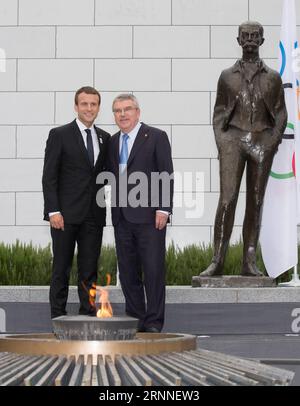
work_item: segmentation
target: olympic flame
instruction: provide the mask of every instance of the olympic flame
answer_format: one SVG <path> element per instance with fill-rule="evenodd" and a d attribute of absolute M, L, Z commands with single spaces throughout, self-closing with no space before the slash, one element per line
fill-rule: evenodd
<path fill-rule="evenodd" d="M 99 294 L 99 299 L 100 307 L 98 311 L 97 312 L 96 316 L 100 318 L 106 318 L 111 317 L 113 316 L 113 312 L 112 307 L 109 300 L 109 292 L 107 288 L 110 284 L 111 280 L 111 276 L 108 274 L 106 275 L 107 281 L 106 287 L 97 286 L 93 283 L 91 288 L 89 291 L 89 301 L 92 307 L 96 308 L 96 304 L 97 294 Z"/>

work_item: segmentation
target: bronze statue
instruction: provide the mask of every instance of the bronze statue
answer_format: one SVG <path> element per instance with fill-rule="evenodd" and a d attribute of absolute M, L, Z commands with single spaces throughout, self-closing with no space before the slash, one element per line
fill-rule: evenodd
<path fill-rule="evenodd" d="M 286 127 L 287 117 L 282 82 L 279 73 L 269 68 L 259 57 L 259 48 L 264 42 L 262 25 L 256 22 L 249 21 L 240 25 L 237 40 L 243 51 L 242 59 L 236 61 L 234 65 L 222 72 L 218 82 L 216 103 L 214 108 L 213 125 L 216 142 L 219 154 L 220 171 L 220 196 L 214 226 L 214 254 L 211 265 L 199 276 L 214 276 L 221 275 L 225 257 L 231 235 L 242 176 L 246 165 L 246 209 L 243 227 L 243 262 L 241 276 L 262 276 L 256 265 L 256 251 L 260 228 L 262 206 L 267 182 L 273 159 L 281 142 L 283 133 Z"/>

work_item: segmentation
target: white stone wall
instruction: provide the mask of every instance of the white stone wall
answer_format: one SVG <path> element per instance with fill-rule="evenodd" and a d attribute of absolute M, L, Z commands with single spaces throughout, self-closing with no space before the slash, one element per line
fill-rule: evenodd
<path fill-rule="evenodd" d="M 183 197 L 192 197 L 204 202 L 204 208 L 197 218 L 186 218 L 186 208 L 175 207 L 171 226 L 168 231 L 168 242 L 172 241 L 181 246 L 192 243 L 207 243 L 211 241 L 219 188 L 217 155 L 211 123 L 217 80 L 222 69 L 231 65 L 241 53 L 236 41 L 238 25 L 245 20 L 254 19 L 264 24 L 266 41 L 261 53 L 269 65 L 276 67 L 277 49 L 281 16 L 281 0 L 0 0 L 0 72 L 3 66 L 2 55 L 6 55 L 6 71 L 0 74 L 0 240 L 9 243 L 19 240 L 45 246 L 50 240 L 48 225 L 42 220 L 43 204 L 41 180 L 45 142 L 50 128 L 70 121 L 74 118 L 73 103 L 74 91 L 83 85 L 93 85 L 100 90 L 103 99 L 98 124 L 113 134 L 115 128 L 111 108 L 112 99 L 120 92 L 134 92 L 141 104 L 143 121 L 167 130 L 171 142 L 176 172 L 201 172 L 204 180 L 204 189 L 195 190 L 194 185 L 176 183 L 175 202 L 183 201 Z M 237 210 L 233 239 L 239 238 L 243 219 L 245 186 L 243 185 Z M 113 243 L 112 227 L 108 226 L 105 232 L 105 243 Z M 300 22 L 300 0 L 296 0 L 298 22 Z"/>

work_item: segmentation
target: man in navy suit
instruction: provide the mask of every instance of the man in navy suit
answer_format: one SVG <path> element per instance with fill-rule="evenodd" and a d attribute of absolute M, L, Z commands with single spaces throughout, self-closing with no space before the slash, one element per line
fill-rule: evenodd
<path fill-rule="evenodd" d="M 94 315 L 96 310 L 90 305 L 88 291 L 93 283 L 97 281 L 97 264 L 101 248 L 103 228 L 106 220 L 106 207 L 99 207 L 96 202 L 96 194 L 103 184 L 96 184 L 96 177 L 104 168 L 110 135 L 93 124 L 99 112 L 101 99 L 99 92 L 94 88 L 87 86 L 79 89 L 75 95 L 75 110 L 78 115 L 77 119 L 68 124 L 51 130 L 47 142 L 45 153 L 43 176 L 44 212 L 44 219 L 50 222 L 53 247 L 53 270 L 50 288 L 50 295 L 51 317 L 55 318 L 66 314 L 66 308 L 68 293 L 69 278 L 76 242 L 78 251 L 77 259 L 78 269 L 78 293 L 80 301 L 79 314 Z"/>
<path fill-rule="evenodd" d="M 116 193 L 112 200 L 112 220 L 114 228 L 120 280 L 126 303 L 126 314 L 139 319 L 138 331 L 151 332 L 160 332 L 164 322 L 165 298 L 165 247 L 166 225 L 172 210 L 173 184 L 172 176 L 173 172 L 170 144 L 166 132 L 139 122 L 140 110 L 137 99 L 132 94 L 122 94 L 115 98 L 113 105 L 113 112 L 120 131 L 112 137 L 109 149 L 110 168 L 116 179 Z M 151 180 L 161 175 L 166 175 L 166 182 L 162 181 L 157 182 L 155 187 Z"/>

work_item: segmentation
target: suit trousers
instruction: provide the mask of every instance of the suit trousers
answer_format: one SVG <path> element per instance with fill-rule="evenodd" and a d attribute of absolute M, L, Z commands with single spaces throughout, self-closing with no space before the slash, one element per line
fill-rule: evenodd
<path fill-rule="evenodd" d="M 76 242 L 77 244 L 78 292 L 80 303 L 79 314 L 94 315 L 95 311 L 90 304 L 88 291 L 93 283 L 97 281 L 97 264 L 101 249 L 103 227 L 96 224 L 92 216 L 90 214 L 82 224 L 65 224 L 64 231 L 56 229 L 51 227 L 51 231 L 53 252 L 53 266 L 52 277 L 50 287 L 50 296 L 51 318 L 57 317 L 66 314 L 66 309 L 69 287 L 69 280 Z"/>
<path fill-rule="evenodd" d="M 220 170 L 220 195 L 219 202 L 216 214 L 214 230 L 214 261 L 223 265 L 234 222 L 235 211 L 239 193 L 242 176 L 246 166 L 246 209 L 243 227 L 244 253 L 244 261 L 255 252 L 257 246 L 260 228 L 261 214 L 265 190 L 273 160 L 274 155 L 277 149 L 277 142 L 272 133 L 272 129 L 266 129 L 260 132 L 247 132 L 231 126 L 228 131 L 224 132 L 220 131 L 216 139 L 219 152 Z"/>
<path fill-rule="evenodd" d="M 166 227 L 162 230 L 157 230 L 153 224 L 137 224 L 128 222 L 122 215 L 119 222 L 114 228 L 120 280 L 125 299 L 126 315 L 140 319 L 138 329 L 141 330 L 151 327 L 156 327 L 160 332 L 164 324 L 165 301 L 165 245 Z"/>

